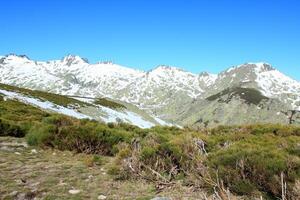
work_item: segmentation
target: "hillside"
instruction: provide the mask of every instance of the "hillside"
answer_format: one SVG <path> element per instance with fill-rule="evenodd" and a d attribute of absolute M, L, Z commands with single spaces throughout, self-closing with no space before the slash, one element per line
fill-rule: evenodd
<path fill-rule="evenodd" d="M 142 180 L 134 182 L 129 180 L 125 181 L 115 180 L 113 175 L 108 174 L 108 170 L 113 160 L 111 157 L 87 155 L 83 154 L 75 154 L 69 151 L 61 151 L 53 149 L 46 149 L 28 146 L 23 138 L 19 139 L 6 137 L 0 137 L 0 164 L 1 168 L 0 179 L 0 199 L 32 199 L 36 198 L 41 199 L 110 199 L 114 200 L 125 199 L 132 200 L 130 199 L 145 200 L 160 196 L 165 196 L 177 198 L 183 198 L 188 197 L 192 199 L 196 199 L 201 195 L 206 194 L 202 192 L 190 192 L 187 187 L 177 187 L 177 193 L 171 189 L 167 189 L 157 194 L 154 184 Z"/>
<path fill-rule="evenodd" d="M 73 117 L 80 119 L 93 119 L 104 122 L 124 122 L 133 124 L 143 128 L 148 128 L 157 125 L 169 125 L 161 119 L 155 118 L 140 110 L 136 107 L 131 105 L 127 105 L 126 103 L 118 102 L 104 98 L 99 98 L 73 97 L 61 95 L 34 90 L 31 90 L 3 84 L 0 84 L 0 95 L 5 101 L 10 100 L 16 100 L 22 103 L 28 104 L 43 110 L 50 112 L 58 113 Z"/>
<path fill-rule="evenodd" d="M 298 125 L 300 124 L 300 112 L 293 111 L 292 107 L 290 105 L 286 104 L 275 98 L 270 98 L 264 95 L 260 91 L 250 88 L 234 87 L 232 88 L 228 88 L 216 94 L 206 97 L 208 98 L 195 100 L 190 106 L 190 107 L 183 111 L 181 115 L 177 120 L 178 123 L 183 121 L 183 124 L 189 124 L 194 127 L 214 127 L 220 125 L 241 125 L 261 123 L 293 124 Z"/>
<path fill-rule="evenodd" d="M 94 120 L 84 119 L 79 119 L 41 110 L 36 107 L 13 100 L 0 98 L 0 168 L 6 173 L 1 173 L 0 197 L 6 199 L 31 199 L 35 198 L 58 199 L 106 198 L 111 199 L 151 199 L 157 196 L 165 196 L 169 199 L 214 199 L 218 196 L 222 196 L 222 200 L 228 195 L 235 199 L 276 199 L 284 195 L 293 200 L 299 199 L 300 167 L 299 153 L 300 133 L 300 127 L 276 125 L 258 125 L 223 127 L 208 129 L 195 130 L 187 128 L 181 129 L 174 127 L 153 127 L 149 129 L 143 129 L 124 123 L 101 123 Z M 282 194 L 281 187 L 281 180 L 287 185 L 286 192 Z"/>
<path fill-rule="evenodd" d="M 239 114 L 237 105 L 240 105 L 246 109 L 251 110 L 251 117 L 234 117 L 229 120 L 230 124 L 252 123 L 259 121 L 266 122 L 261 116 L 272 116 L 278 112 L 277 105 L 283 106 L 282 112 L 286 113 L 291 112 L 298 112 L 300 109 L 300 83 L 283 74 L 267 63 L 248 63 L 232 67 L 216 75 L 204 72 L 197 74 L 190 73 L 179 68 L 162 65 L 157 67 L 152 70 L 145 72 L 126 67 L 109 62 L 102 62 L 94 64 L 88 63 L 86 59 L 70 55 L 58 60 L 43 62 L 30 60 L 27 56 L 7 55 L 0 58 L 0 82 L 11 85 L 63 95 L 97 98 L 105 98 L 117 102 L 125 102 L 129 105 L 133 106 L 138 110 L 142 110 L 149 115 L 166 121 L 175 123 L 182 126 L 187 125 L 193 125 L 198 120 L 205 117 L 201 114 L 202 106 L 208 97 L 215 95 L 230 88 L 247 88 L 251 90 L 255 90 L 265 97 L 273 100 L 268 102 L 268 107 L 273 109 L 260 110 L 261 112 L 243 101 L 237 101 L 235 105 L 229 106 L 234 115 Z M 217 101 L 213 106 L 210 102 L 210 109 L 205 109 L 206 114 L 213 116 L 215 111 L 218 107 L 222 107 L 224 102 Z M 209 121 L 215 121 L 214 125 L 226 125 L 229 119 L 218 116 L 214 119 L 209 117 Z M 270 122 L 286 124 L 286 120 L 282 118 L 270 118 Z M 94 110 L 83 110 L 91 115 Z M 156 120 L 152 121 L 148 118 L 154 125 Z M 244 120 L 235 120 L 242 118 Z"/>

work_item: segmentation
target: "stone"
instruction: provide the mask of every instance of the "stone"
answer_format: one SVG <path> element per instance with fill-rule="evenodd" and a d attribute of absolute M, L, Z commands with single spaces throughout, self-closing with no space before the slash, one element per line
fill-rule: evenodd
<path fill-rule="evenodd" d="M 77 194 L 81 192 L 80 190 L 72 189 L 68 191 L 70 192 L 68 193 L 73 194 Z"/>
<path fill-rule="evenodd" d="M 107 197 L 104 195 L 99 195 L 97 199 L 100 200 L 105 200 Z"/>
<path fill-rule="evenodd" d="M 32 149 L 31 152 L 33 154 L 37 154 L 38 153 L 36 149 Z"/>
<path fill-rule="evenodd" d="M 173 200 L 171 198 L 165 197 L 156 197 L 154 198 L 150 199 L 152 200 Z"/>
<path fill-rule="evenodd" d="M 18 191 L 14 191 L 9 194 L 11 196 L 16 196 L 18 193 Z"/>

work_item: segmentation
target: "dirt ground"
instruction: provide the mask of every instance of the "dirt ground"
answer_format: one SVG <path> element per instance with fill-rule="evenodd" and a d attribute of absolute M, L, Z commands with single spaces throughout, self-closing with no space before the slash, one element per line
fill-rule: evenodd
<path fill-rule="evenodd" d="M 81 154 L 77 154 L 67 151 L 59 151 L 51 149 L 44 149 L 28 147 L 23 138 L 0 137 L 0 199 L 80 199 L 138 199 L 142 200 L 151 199 L 155 197 L 167 197 L 172 200 L 181 199 L 204 199 L 203 193 L 196 193 L 191 191 L 190 188 L 184 188 L 180 186 L 164 190 L 158 194 L 155 185 L 141 181 L 116 181 L 112 176 L 107 173 L 108 166 L 114 159 L 110 157 L 105 157 L 100 165 L 91 165 L 89 161 L 89 155 Z"/>

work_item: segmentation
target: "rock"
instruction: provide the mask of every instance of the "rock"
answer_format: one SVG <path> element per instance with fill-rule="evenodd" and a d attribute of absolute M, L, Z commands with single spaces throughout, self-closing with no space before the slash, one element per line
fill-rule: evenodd
<path fill-rule="evenodd" d="M 17 152 L 14 153 L 17 155 L 21 155 L 21 153 Z"/>
<path fill-rule="evenodd" d="M 77 194 L 81 192 L 80 190 L 72 189 L 68 191 L 70 192 L 68 193 L 73 194 Z"/>
<path fill-rule="evenodd" d="M 26 195 L 25 193 L 19 193 L 15 199 L 18 200 L 24 200 Z"/>
<path fill-rule="evenodd" d="M 23 183 L 20 179 L 16 179 L 18 180 L 15 180 L 18 185 L 23 184 Z"/>
<path fill-rule="evenodd" d="M 24 193 L 20 193 L 13 199 L 20 200 L 30 200 L 35 199 L 36 193 L 32 192 L 28 192 Z"/>
<path fill-rule="evenodd" d="M 36 193 L 32 191 L 29 192 L 28 191 L 25 195 L 25 198 L 23 199 L 29 199 L 27 200 L 35 199 Z"/>
<path fill-rule="evenodd" d="M 14 191 L 10 193 L 9 196 L 16 196 L 18 193 L 18 191 Z"/>
<path fill-rule="evenodd" d="M 105 195 L 99 195 L 97 199 L 99 200 L 103 200 L 107 198 Z"/>
<path fill-rule="evenodd" d="M 15 150 L 6 146 L 0 146 L 0 150 L 11 152 Z"/>
<path fill-rule="evenodd" d="M 150 199 L 152 200 L 173 200 L 171 198 L 165 197 L 156 197 L 154 198 Z"/>
<path fill-rule="evenodd" d="M 36 183 L 32 183 L 31 182 L 30 187 L 35 187 L 41 184 L 39 183 L 41 182 L 34 182 Z"/>
<path fill-rule="evenodd" d="M 38 153 L 36 149 L 32 149 L 31 152 L 33 154 L 37 154 Z"/>

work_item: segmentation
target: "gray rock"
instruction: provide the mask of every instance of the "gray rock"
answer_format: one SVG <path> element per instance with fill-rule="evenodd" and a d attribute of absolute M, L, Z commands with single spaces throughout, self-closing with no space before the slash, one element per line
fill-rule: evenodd
<path fill-rule="evenodd" d="M 154 198 L 150 199 L 152 200 L 173 200 L 171 198 L 167 197 L 156 197 Z"/>

